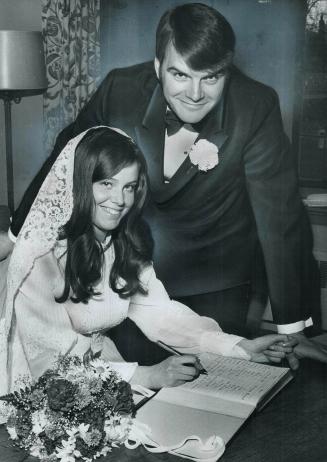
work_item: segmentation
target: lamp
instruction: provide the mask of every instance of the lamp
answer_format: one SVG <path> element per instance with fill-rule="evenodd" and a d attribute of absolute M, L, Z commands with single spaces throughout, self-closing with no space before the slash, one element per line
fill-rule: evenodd
<path fill-rule="evenodd" d="M 14 210 L 14 188 L 13 171 L 12 138 L 11 109 L 12 102 L 19 103 L 22 97 L 34 95 L 41 93 L 46 89 L 47 85 L 45 69 L 43 46 L 42 36 L 41 32 L 33 31 L 0 30 L 0 97 L 4 102 L 5 126 L 6 170 L 7 168 L 7 184 L 8 206 L 12 214 Z"/>

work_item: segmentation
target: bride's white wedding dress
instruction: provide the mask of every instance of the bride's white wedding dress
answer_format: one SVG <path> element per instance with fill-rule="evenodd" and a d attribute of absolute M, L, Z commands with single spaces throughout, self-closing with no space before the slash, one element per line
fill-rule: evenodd
<path fill-rule="evenodd" d="M 61 295 L 64 287 L 64 272 L 66 245 L 65 241 L 59 241 L 55 248 L 36 260 L 32 269 L 21 285 L 15 297 L 11 330 L 9 338 L 9 354 L 7 368 L 9 379 L 8 388 L 5 392 L 13 390 L 16 382 L 22 374 L 36 378 L 53 364 L 59 354 L 69 354 L 83 356 L 90 347 L 100 351 L 103 359 L 111 362 L 113 367 L 120 372 L 124 379 L 129 380 L 137 367 L 137 363 L 125 363 L 114 344 L 110 339 L 110 329 L 123 321 L 127 317 L 134 321 L 147 337 L 154 342 L 160 341 L 173 346 L 183 353 L 197 353 L 205 351 L 228 356 L 248 358 L 244 350 L 236 345 L 242 337 L 223 333 L 217 323 L 209 318 L 201 317 L 184 305 L 170 299 L 161 282 L 157 279 L 152 266 L 145 269 L 141 276 L 142 285 L 148 290 L 146 295 L 138 294 L 124 300 L 109 287 L 109 275 L 114 259 L 114 253 L 112 245 L 105 253 L 105 263 L 102 279 L 95 289 L 102 294 L 90 298 L 88 303 L 74 303 L 69 300 L 64 303 L 57 303 L 55 297 Z"/>

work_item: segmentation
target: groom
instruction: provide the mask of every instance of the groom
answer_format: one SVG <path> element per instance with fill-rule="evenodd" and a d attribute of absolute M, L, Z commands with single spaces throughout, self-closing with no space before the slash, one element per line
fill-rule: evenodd
<path fill-rule="evenodd" d="M 53 153 L 29 188 L 13 219 L 10 233 L 17 235 L 42 181 L 59 152 L 69 139 L 90 126 L 102 124 L 121 128 L 135 140 L 146 157 L 150 183 L 150 192 L 145 214 L 152 231 L 155 244 L 154 265 L 170 296 L 183 302 L 200 314 L 215 318 L 227 332 L 242 333 L 244 329 L 253 280 L 263 261 L 256 268 L 254 256 L 263 254 L 274 321 L 278 326 L 278 332 L 299 335 L 311 323 L 312 306 L 319 297 L 318 270 L 312 255 L 312 239 L 309 223 L 298 191 L 296 173 L 288 141 L 283 131 L 278 98 L 274 90 L 245 76 L 232 64 L 236 38 L 230 24 L 217 10 L 198 2 L 179 6 L 165 13 L 159 22 L 156 38 L 156 56 L 154 61 L 111 71 L 75 121 L 59 134 Z M 143 335 L 134 329 L 126 339 L 126 327 L 122 326 L 123 337 L 117 330 L 113 335 L 128 360 L 141 355 L 136 346 L 141 342 L 134 337 Z M 292 366 L 297 367 L 297 359 L 293 355 L 290 360 Z"/>

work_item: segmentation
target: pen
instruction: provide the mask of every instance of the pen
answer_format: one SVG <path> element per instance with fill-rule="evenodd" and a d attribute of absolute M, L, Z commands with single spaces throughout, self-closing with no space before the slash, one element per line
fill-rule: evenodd
<path fill-rule="evenodd" d="M 179 356 L 183 356 L 183 354 L 177 350 L 161 341 L 157 341 L 157 342 L 161 347 L 175 355 Z M 206 369 L 203 366 L 198 358 L 197 358 L 199 366 L 200 366 L 199 374 L 209 375 Z"/>

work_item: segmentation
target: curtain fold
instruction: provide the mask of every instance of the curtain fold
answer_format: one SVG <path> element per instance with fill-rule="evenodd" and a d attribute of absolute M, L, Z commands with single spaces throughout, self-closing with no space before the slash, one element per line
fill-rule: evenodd
<path fill-rule="evenodd" d="M 44 39 L 48 84 L 48 88 L 44 96 L 44 145 L 47 155 L 52 151 L 57 134 L 66 126 L 72 122 L 98 86 L 100 79 L 100 0 L 42 0 L 42 28 Z"/>

